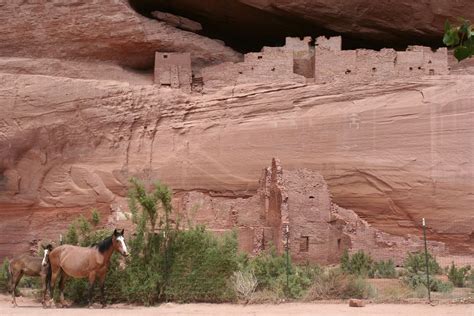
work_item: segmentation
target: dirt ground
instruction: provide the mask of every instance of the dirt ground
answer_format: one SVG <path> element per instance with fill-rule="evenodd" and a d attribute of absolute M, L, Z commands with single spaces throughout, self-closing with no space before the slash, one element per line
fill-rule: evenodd
<path fill-rule="evenodd" d="M 177 304 L 169 303 L 154 307 L 146 307 L 123 305 L 113 305 L 103 309 L 72 308 L 62 309 L 43 309 L 39 303 L 30 298 L 18 297 L 17 301 L 20 307 L 12 308 L 10 301 L 10 296 L 0 295 L 0 315 L 4 316 L 15 315 L 76 315 L 80 316 L 107 315 L 113 316 L 162 315 L 223 315 L 227 316 L 238 315 L 298 315 L 359 316 L 366 315 L 370 316 L 381 315 L 388 316 L 392 315 L 401 316 L 427 315 L 434 316 L 474 316 L 474 304 L 444 305 L 431 306 L 426 304 L 410 304 L 406 305 L 396 304 L 369 304 L 365 307 L 359 308 L 352 308 L 345 304 L 292 303 L 273 305 L 264 304 L 260 305 L 212 304 Z"/>

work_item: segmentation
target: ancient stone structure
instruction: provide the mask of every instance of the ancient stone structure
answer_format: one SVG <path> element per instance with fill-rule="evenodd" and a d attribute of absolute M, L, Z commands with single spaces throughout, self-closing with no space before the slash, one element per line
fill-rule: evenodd
<path fill-rule="evenodd" d="M 247 84 L 260 84 L 280 82 L 309 83 L 314 77 L 314 82 L 320 84 L 338 81 L 358 83 L 369 81 L 378 81 L 409 77 L 419 77 L 425 75 L 443 75 L 448 73 L 447 49 L 443 47 L 434 52 L 429 47 L 417 46 L 409 46 L 406 51 L 396 51 L 392 49 L 383 49 L 379 51 L 365 49 L 349 50 L 342 50 L 342 37 L 318 37 L 314 47 L 310 36 L 302 39 L 288 37 L 284 47 L 264 47 L 261 52 L 244 54 L 244 62 L 236 63 L 227 62 L 208 67 L 202 68 L 202 79 L 205 91 L 212 91 L 218 88 Z"/>
<path fill-rule="evenodd" d="M 224 63 L 214 66 L 207 67 L 202 70 L 202 76 L 205 90 L 209 91 L 221 87 L 230 86 L 234 86 L 238 84 L 246 84 L 267 83 L 276 81 L 281 82 L 289 81 L 305 83 L 305 78 L 301 75 L 294 73 L 293 51 L 288 49 L 283 49 L 279 47 L 264 47 L 260 53 L 249 53 L 244 55 L 244 61 L 240 63 Z"/>
<path fill-rule="evenodd" d="M 348 82 L 361 82 L 371 80 L 383 80 L 404 77 L 414 77 L 426 75 L 443 75 L 448 73 L 447 52 L 447 48 L 440 48 L 436 51 L 432 51 L 429 47 L 415 46 L 409 46 L 406 51 L 396 51 L 392 49 L 384 49 L 377 51 L 364 49 L 350 50 L 341 50 L 341 37 L 333 37 L 328 39 L 324 37 L 318 37 L 316 40 L 315 57 L 315 81 L 318 83 L 325 83 L 340 80 Z"/>
<path fill-rule="evenodd" d="M 398 264 L 402 264 L 407 252 L 421 251 L 423 244 L 419 236 L 409 235 L 403 237 L 391 235 L 377 230 L 361 219 L 352 211 L 340 207 L 331 201 L 329 189 L 323 177 L 317 172 L 305 169 L 283 170 L 278 160 L 273 159 L 270 167 L 264 169 L 260 180 L 257 194 L 247 198 L 231 198 L 217 194 L 211 195 L 198 192 L 190 192 L 178 194 L 175 204 L 178 217 L 187 219 L 189 223 L 204 225 L 216 233 L 237 229 L 240 249 L 254 254 L 273 246 L 282 254 L 288 245 L 293 260 L 315 262 L 324 264 L 337 263 L 344 250 L 352 252 L 362 250 L 371 254 L 375 259 L 393 260 Z M 443 243 L 429 241 L 430 252 L 441 256 L 447 252 Z"/>
<path fill-rule="evenodd" d="M 155 69 L 154 71 L 155 83 L 161 87 L 181 88 L 186 91 L 190 91 L 191 89 L 192 76 L 191 63 L 191 58 L 190 53 L 170 53 L 156 52 L 155 57 Z"/>

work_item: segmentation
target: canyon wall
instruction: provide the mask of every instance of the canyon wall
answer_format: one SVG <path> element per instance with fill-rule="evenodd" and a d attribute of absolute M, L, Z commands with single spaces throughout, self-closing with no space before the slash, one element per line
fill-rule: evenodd
<path fill-rule="evenodd" d="M 474 251 L 473 214 L 474 187 L 473 72 L 470 60 L 453 66 L 450 74 L 371 82 L 363 85 L 354 82 L 319 85 L 275 79 L 224 86 L 204 94 L 154 86 L 151 72 L 156 51 L 190 53 L 194 72 L 217 64 L 242 62 L 243 55 L 223 43 L 138 14 L 125 0 L 101 1 L 89 0 L 59 1 L 0 1 L 0 180 L 0 258 L 28 250 L 32 241 L 56 237 L 77 216 L 98 207 L 105 221 L 113 225 L 125 209 L 126 190 L 130 176 L 161 180 L 172 187 L 178 198 L 186 194 L 225 198 L 220 202 L 225 209 L 231 199 L 241 215 L 256 209 L 249 202 L 259 196 L 261 171 L 273 157 L 278 157 L 289 172 L 305 169 L 320 173 L 326 179 L 334 206 L 345 219 L 337 234 L 344 233 L 355 223 L 375 236 L 373 240 L 353 239 L 352 248 L 365 247 L 391 239 L 383 234 L 398 235 L 400 243 L 412 244 L 407 235 L 419 235 L 421 218 L 427 218 L 429 239 L 445 243 L 447 253 L 465 255 Z M 319 1 L 231 1 L 225 8 L 227 15 L 217 16 L 229 25 L 246 28 L 263 37 L 276 33 L 280 39 L 294 19 L 308 21 L 312 31 L 322 28 L 372 40 L 391 34 L 388 40 L 401 45 L 413 39 L 420 45 L 424 37 L 438 39 L 445 19 L 473 11 L 471 2 L 464 1 L 448 4 L 442 1 L 402 2 L 395 8 L 386 2 L 349 4 L 329 4 Z M 202 14 L 202 2 L 168 1 L 175 10 L 192 11 L 210 20 L 224 6 L 222 0 Z M 314 68 L 305 51 L 292 57 L 300 63 L 293 69 L 305 75 Z M 258 225 L 260 218 L 244 216 L 242 227 Z M 197 216 L 204 221 L 214 218 L 203 209 Z M 263 228 L 278 225 L 276 217 L 271 217 Z M 203 31 L 212 31 L 212 23 L 202 23 Z M 222 221 L 220 229 L 227 230 L 230 222 Z M 252 251 L 255 244 L 241 240 Z M 242 21 L 239 12 L 249 12 Z M 243 2 L 246 10 L 238 11 Z"/>
<path fill-rule="evenodd" d="M 12 226 L 11 221 L 1 221 L 2 230 L 24 227 L 25 232 L 14 231 L 16 236 L 21 233 L 35 239 L 56 234 L 67 222 L 56 223 L 58 211 L 63 218 L 69 218 L 79 210 L 99 206 L 111 213 L 108 207 L 125 195 L 129 176 L 139 176 L 162 180 L 178 192 L 187 191 L 213 192 L 232 197 L 249 197 L 256 193 L 261 170 L 272 157 L 279 157 L 287 169 L 305 168 L 319 171 L 326 178 L 335 202 L 356 212 L 376 228 L 397 235 L 419 233 L 421 218 L 427 217 L 430 238 L 445 242 L 450 253 L 469 253 L 473 246 L 473 214 L 471 209 L 473 192 L 473 114 L 473 75 L 432 76 L 412 81 L 393 81 L 362 86 L 285 84 L 257 85 L 251 90 L 225 89 L 213 94 L 187 94 L 178 90 L 160 89 L 152 85 L 130 85 L 119 81 L 89 80 L 47 76 L 0 74 L 0 97 L 2 101 L 0 127 L 0 210 L 3 214 L 26 213 Z M 13 246 L 10 236 L 3 235 L 0 247 L 1 256 L 26 248 L 25 241 Z M 31 214 L 51 215 L 51 224 L 37 227 Z"/>

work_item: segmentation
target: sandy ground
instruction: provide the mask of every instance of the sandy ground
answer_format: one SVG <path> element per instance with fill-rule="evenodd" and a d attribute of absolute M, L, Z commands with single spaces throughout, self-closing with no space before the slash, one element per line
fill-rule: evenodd
<path fill-rule="evenodd" d="M 352 308 L 345 304 L 290 303 L 275 305 L 250 305 L 246 306 L 230 304 L 175 304 L 169 303 L 154 307 L 144 307 L 121 305 L 115 305 L 102 309 L 73 308 L 59 309 L 43 309 L 40 304 L 29 298 L 18 297 L 17 301 L 20 306 L 13 309 L 10 303 L 10 297 L 0 294 L 0 315 L 4 316 L 11 315 L 77 315 L 81 316 L 100 315 L 120 316 L 125 315 L 135 316 L 142 315 L 223 315 L 227 316 L 238 315 L 302 315 L 359 316 L 366 315 L 373 316 L 377 315 L 391 316 L 420 316 L 424 315 L 435 316 L 474 316 L 474 304 L 452 305 L 441 305 L 433 306 L 422 304 L 403 305 L 399 304 L 370 304 L 362 308 Z"/>

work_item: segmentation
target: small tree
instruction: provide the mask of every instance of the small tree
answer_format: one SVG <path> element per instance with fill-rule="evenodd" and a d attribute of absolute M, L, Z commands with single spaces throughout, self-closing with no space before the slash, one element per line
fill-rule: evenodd
<path fill-rule="evenodd" d="M 97 226 L 99 224 L 100 220 L 100 215 L 97 209 L 93 209 L 92 211 L 91 218 L 91 223 L 95 226 Z"/>

